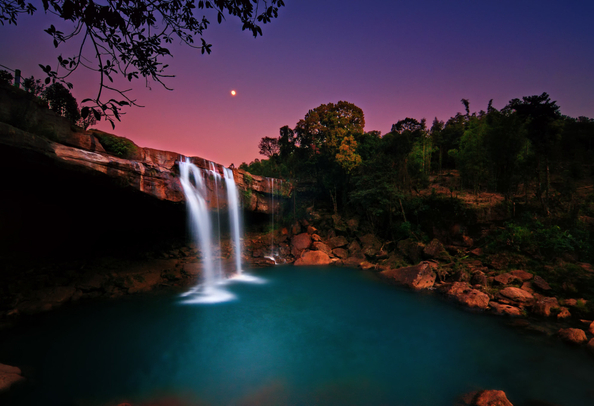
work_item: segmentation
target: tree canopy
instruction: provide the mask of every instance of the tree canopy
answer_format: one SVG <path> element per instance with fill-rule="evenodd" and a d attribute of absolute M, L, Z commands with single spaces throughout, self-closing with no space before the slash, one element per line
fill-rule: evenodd
<path fill-rule="evenodd" d="M 278 17 L 278 9 L 284 6 L 284 0 L 126 0 L 122 1 L 108 0 L 101 1 L 85 0 L 43 0 L 42 7 L 45 12 L 57 16 L 65 22 L 66 32 L 52 24 L 44 30 L 53 38 L 53 44 L 57 49 L 62 43 L 79 41 L 78 53 L 68 57 L 58 56 L 58 63 L 55 69 L 48 65 L 40 65 L 47 75 L 46 83 L 61 81 L 71 88 L 68 77 L 79 68 L 87 68 L 99 73 L 100 81 L 96 95 L 82 101 L 88 105 L 81 110 L 82 117 L 92 114 L 97 118 L 105 117 L 114 125 L 113 119 L 119 120 L 122 106 L 135 105 L 136 101 L 128 96 L 128 89 L 119 89 L 113 83 L 115 76 L 121 75 L 129 81 L 140 78 L 157 82 L 166 87 L 163 80 L 173 75 L 167 74 L 164 59 L 171 56 L 168 46 L 176 40 L 209 55 L 212 46 L 202 37 L 211 22 L 209 18 L 215 18 L 220 24 L 229 16 L 240 19 L 243 30 L 248 30 L 256 37 L 262 34 L 261 24 L 266 24 Z M 38 10 L 34 4 L 23 0 L 0 0 L 0 24 L 16 24 L 22 14 L 32 15 Z M 87 51 L 95 57 L 96 63 L 91 62 L 92 58 L 84 57 Z"/>

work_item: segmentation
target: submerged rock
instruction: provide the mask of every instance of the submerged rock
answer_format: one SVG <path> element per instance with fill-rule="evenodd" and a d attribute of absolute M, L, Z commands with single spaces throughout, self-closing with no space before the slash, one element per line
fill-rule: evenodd
<path fill-rule="evenodd" d="M 400 285 L 403 285 L 416 290 L 431 288 L 435 284 L 436 275 L 432 268 L 431 263 L 424 261 L 415 266 L 393 269 L 388 269 L 380 272 L 380 275 Z"/>

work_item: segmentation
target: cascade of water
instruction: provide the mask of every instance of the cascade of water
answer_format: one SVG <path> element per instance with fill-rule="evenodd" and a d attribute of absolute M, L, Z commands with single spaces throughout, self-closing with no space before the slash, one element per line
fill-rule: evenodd
<path fill-rule="evenodd" d="M 191 233 L 194 241 L 198 243 L 202 255 L 203 263 L 203 283 L 205 288 L 210 288 L 217 282 L 216 275 L 213 264 L 211 239 L 212 233 L 211 221 L 206 200 L 207 194 L 207 189 L 203 177 L 202 171 L 188 160 L 179 161 L 180 173 L 180 179 L 189 209 L 188 213 Z"/>
<path fill-rule="evenodd" d="M 269 178 L 271 193 L 271 254 L 273 258 L 275 257 L 274 242 L 274 230 L 275 232 L 274 225 L 275 216 L 274 195 L 275 179 L 273 178 Z"/>
<path fill-rule="evenodd" d="M 240 238 L 241 229 L 240 225 L 239 204 L 237 189 L 232 169 L 224 168 L 224 174 L 227 192 L 228 203 L 231 223 L 232 234 L 236 263 L 236 270 L 237 274 L 242 274 L 241 256 L 242 248 Z"/>
<path fill-rule="evenodd" d="M 209 161 L 209 169 L 210 173 L 213 177 L 214 182 L 215 186 L 214 189 L 214 193 L 215 201 L 217 209 L 217 231 L 218 245 L 217 245 L 219 254 L 216 258 L 216 263 L 214 266 L 217 278 L 223 279 L 223 275 L 222 264 L 220 254 L 222 253 L 221 236 L 220 204 L 219 203 L 219 182 L 221 178 L 221 174 L 216 169 L 215 163 Z"/>

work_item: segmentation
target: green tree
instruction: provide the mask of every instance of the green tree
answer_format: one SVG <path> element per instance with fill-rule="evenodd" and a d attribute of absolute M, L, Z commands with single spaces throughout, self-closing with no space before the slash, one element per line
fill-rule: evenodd
<path fill-rule="evenodd" d="M 69 57 L 58 56 L 58 67 L 54 71 L 50 65 L 40 65 L 48 76 L 46 84 L 55 81 L 65 82 L 72 73 L 81 67 L 87 67 L 100 73 L 100 79 L 97 93 L 93 98 L 85 99 L 82 103 L 89 103 L 89 108 L 82 110 L 83 118 L 92 113 L 98 119 L 103 115 L 114 125 L 113 118 L 119 120 L 121 107 L 136 103 L 125 92 L 111 85 L 114 75 L 122 75 L 129 81 L 141 78 L 159 83 L 166 87 L 162 80 L 173 75 L 167 74 L 164 60 L 171 55 L 168 45 L 175 41 L 183 43 L 204 53 L 210 53 L 212 45 L 204 41 L 203 34 L 210 24 L 210 19 L 215 17 L 219 24 L 229 16 L 240 19 L 242 30 L 248 30 L 256 37 L 263 34 L 260 24 L 267 24 L 278 16 L 278 9 L 284 6 L 284 0 L 164 0 L 108 1 L 104 2 L 64 0 L 44 0 L 42 4 L 44 12 L 58 17 L 64 21 L 65 32 L 51 24 L 45 31 L 53 38 L 53 43 L 56 48 L 65 43 L 79 41 L 75 48 L 78 52 Z M 38 10 L 34 4 L 23 0 L 0 0 L 0 24 L 16 24 L 22 14 L 32 15 Z M 94 66 L 89 61 L 93 59 L 84 57 L 87 51 L 95 56 Z M 119 100 L 105 96 L 104 92 L 115 94 Z"/>

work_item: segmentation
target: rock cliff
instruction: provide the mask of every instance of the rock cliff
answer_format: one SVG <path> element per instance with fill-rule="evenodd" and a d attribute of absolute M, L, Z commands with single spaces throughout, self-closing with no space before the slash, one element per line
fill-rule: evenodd
<path fill-rule="evenodd" d="M 178 153 L 138 147 L 127 140 L 133 147 L 125 159 L 106 152 L 100 140 L 107 136 L 113 139 L 126 140 L 119 137 L 98 131 L 83 132 L 62 132 L 58 142 L 21 130 L 0 121 L 0 159 L 5 160 L 8 155 L 27 157 L 30 161 L 38 158 L 49 159 L 54 164 L 70 171 L 91 175 L 98 175 L 110 180 L 114 186 L 137 190 L 160 200 L 175 202 L 183 202 L 184 196 L 179 177 L 179 168 L 178 163 L 183 157 Z M 268 202 L 272 183 L 265 178 L 253 175 L 238 169 L 233 169 L 233 174 L 246 210 L 262 213 L 271 213 L 273 209 Z M 291 192 L 291 184 L 282 181 L 282 187 L 274 191 L 275 196 L 288 197 Z M 210 162 L 200 157 L 189 157 L 191 161 L 202 169 L 210 169 Z M 214 169 L 221 173 L 223 166 L 214 163 Z M 216 186 L 211 180 L 208 185 L 211 190 Z M 28 159 L 23 159 L 24 164 Z"/>

